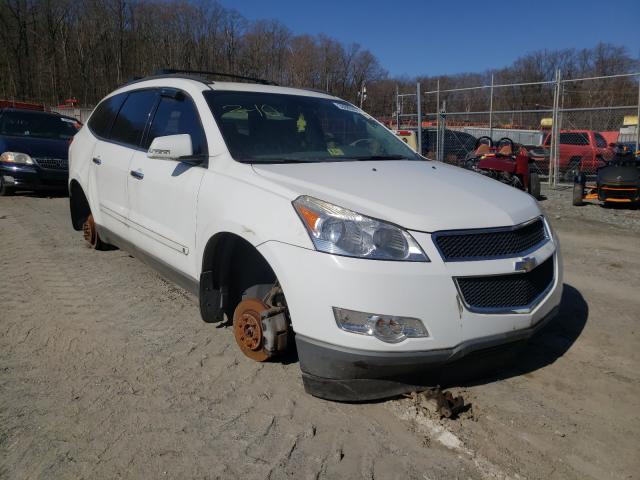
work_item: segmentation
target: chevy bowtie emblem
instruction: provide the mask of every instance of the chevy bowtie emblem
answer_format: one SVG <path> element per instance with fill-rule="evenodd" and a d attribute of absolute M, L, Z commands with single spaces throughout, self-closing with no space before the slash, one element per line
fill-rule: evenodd
<path fill-rule="evenodd" d="M 534 269 L 537 265 L 537 261 L 536 261 L 535 257 L 524 257 L 514 263 L 514 270 L 517 272 L 529 272 Z"/>

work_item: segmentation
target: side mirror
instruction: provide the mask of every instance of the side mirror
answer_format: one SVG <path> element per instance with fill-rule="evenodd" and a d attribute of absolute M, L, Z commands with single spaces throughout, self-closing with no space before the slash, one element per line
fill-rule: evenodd
<path fill-rule="evenodd" d="M 157 137 L 152 141 L 147 153 L 147 157 L 155 159 L 176 160 L 180 160 L 181 157 L 193 157 L 193 150 L 191 138 L 189 134 L 179 134 L 177 135 L 173 135 Z"/>

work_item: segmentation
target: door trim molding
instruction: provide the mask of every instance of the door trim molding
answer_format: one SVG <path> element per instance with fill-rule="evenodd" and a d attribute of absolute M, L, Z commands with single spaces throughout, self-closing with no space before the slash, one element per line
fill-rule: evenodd
<path fill-rule="evenodd" d="M 100 211 L 129 227 L 169 248 L 185 255 L 189 255 L 189 248 L 186 246 L 179 243 L 141 225 L 125 217 L 102 204 L 100 204 Z"/>

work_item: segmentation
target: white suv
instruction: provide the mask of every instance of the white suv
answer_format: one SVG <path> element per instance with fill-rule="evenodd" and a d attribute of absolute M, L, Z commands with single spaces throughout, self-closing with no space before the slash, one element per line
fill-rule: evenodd
<path fill-rule="evenodd" d="M 96 250 L 115 245 L 150 263 L 161 273 L 198 296 L 202 318 L 207 322 L 232 321 L 236 341 L 247 356 L 261 362 L 296 344 L 305 390 L 314 395 L 335 400 L 358 400 L 384 397 L 408 390 L 427 372 L 433 372 L 463 356 L 528 338 L 557 312 L 562 292 L 562 268 L 557 239 L 533 197 L 481 175 L 422 158 L 366 113 L 342 100 L 323 93 L 264 84 L 220 82 L 184 74 L 153 76 L 127 84 L 105 98 L 73 140 L 69 155 L 69 186 L 72 223 Z"/>

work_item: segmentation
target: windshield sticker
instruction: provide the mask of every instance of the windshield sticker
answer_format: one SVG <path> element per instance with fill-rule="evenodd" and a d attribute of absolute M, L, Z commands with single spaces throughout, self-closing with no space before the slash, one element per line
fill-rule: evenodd
<path fill-rule="evenodd" d="M 306 121 L 303 114 L 301 113 L 298 118 L 297 123 L 296 121 L 297 128 L 297 132 L 299 133 L 303 133 L 306 129 L 307 122 Z"/>
<path fill-rule="evenodd" d="M 344 153 L 340 148 L 336 147 L 330 147 L 326 149 L 331 156 L 343 156 L 344 154 Z"/>

